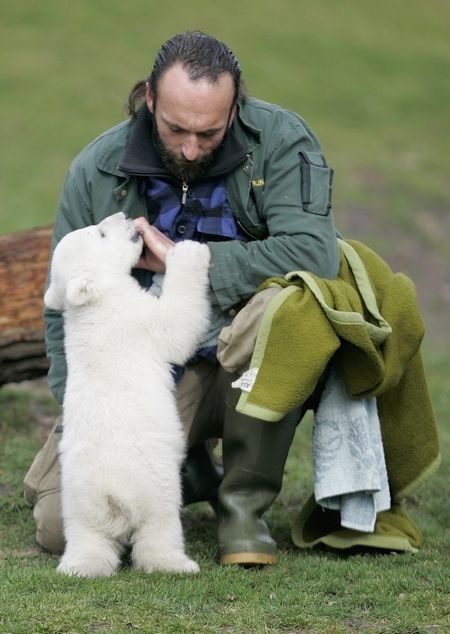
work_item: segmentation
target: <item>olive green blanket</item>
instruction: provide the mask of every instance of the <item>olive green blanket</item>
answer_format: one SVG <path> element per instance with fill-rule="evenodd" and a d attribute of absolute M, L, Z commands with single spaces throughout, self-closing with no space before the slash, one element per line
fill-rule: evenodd
<path fill-rule="evenodd" d="M 417 306 L 414 285 L 404 274 L 393 272 L 381 258 L 366 246 L 358 242 L 340 240 L 341 262 L 338 277 L 334 280 L 320 278 L 304 271 L 292 272 L 282 278 L 271 278 L 261 287 L 278 286 L 282 288 L 270 302 L 263 315 L 251 361 L 248 386 L 242 392 L 237 407 L 238 411 L 266 421 L 276 421 L 305 401 L 312 392 L 332 357 L 337 363 L 349 394 L 355 397 L 376 396 L 392 499 L 394 503 L 390 518 L 384 515 L 384 537 L 390 533 L 386 529 L 386 518 L 398 526 L 400 514 L 403 523 L 409 521 L 403 508 L 397 505 L 431 474 L 438 466 L 440 457 L 437 429 L 420 351 L 424 328 Z M 335 518 L 324 512 L 315 512 L 315 501 L 310 501 L 297 520 L 293 534 L 294 542 L 303 547 L 326 542 L 327 535 L 336 533 Z M 356 545 L 359 541 L 357 531 L 349 531 L 357 535 L 349 535 L 335 547 L 343 548 Z M 378 528 L 372 536 L 373 546 L 382 547 L 375 539 Z M 411 522 L 405 533 L 417 531 Z M 389 539 L 381 540 L 389 549 Z M 330 531 L 323 530 L 330 520 Z M 416 540 L 412 548 L 416 548 L 420 540 Z M 392 527 L 393 532 L 398 538 L 398 531 Z"/>

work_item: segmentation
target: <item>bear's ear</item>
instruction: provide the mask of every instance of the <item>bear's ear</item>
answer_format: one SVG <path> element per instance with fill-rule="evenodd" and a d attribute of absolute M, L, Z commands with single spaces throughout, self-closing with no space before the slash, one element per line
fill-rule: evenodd
<path fill-rule="evenodd" d="M 54 310 L 61 311 L 64 309 L 64 296 L 63 292 L 55 282 L 52 282 L 45 293 L 44 298 L 44 302 L 45 306 L 49 308 Z"/>
<path fill-rule="evenodd" d="M 82 306 L 94 303 L 100 296 L 100 290 L 92 280 L 85 278 L 74 278 L 68 282 L 66 293 L 66 300 L 69 305 L 76 306 Z"/>

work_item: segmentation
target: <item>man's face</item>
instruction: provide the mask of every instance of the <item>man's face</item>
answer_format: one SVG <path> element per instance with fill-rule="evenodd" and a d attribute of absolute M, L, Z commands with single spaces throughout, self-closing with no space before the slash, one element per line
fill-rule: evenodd
<path fill-rule="evenodd" d="M 236 109 L 233 104 L 234 92 L 234 83 L 231 75 L 227 73 L 222 74 L 215 83 L 210 83 L 206 78 L 193 82 L 189 79 L 187 72 L 181 65 L 175 65 L 166 71 L 158 80 L 158 94 L 156 103 L 148 85 L 146 96 L 147 105 L 153 116 L 157 143 L 160 155 L 168 170 L 180 180 L 189 182 L 204 175 L 214 160 L 226 133 L 232 123 Z"/>

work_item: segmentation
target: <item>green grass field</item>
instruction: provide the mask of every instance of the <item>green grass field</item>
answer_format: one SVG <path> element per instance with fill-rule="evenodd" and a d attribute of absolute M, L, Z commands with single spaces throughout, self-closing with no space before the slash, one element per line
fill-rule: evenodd
<path fill-rule="evenodd" d="M 300 112 L 320 136 L 329 164 L 335 169 L 334 204 L 337 225 L 346 236 L 361 239 L 380 253 L 395 270 L 402 270 L 416 281 L 419 303 L 428 329 L 423 349 L 442 443 L 443 466 L 408 502 L 409 510 L 425 534 L 425 545 L 417 555 L 338 555 L 332 552 L 296 551 L 288 531 L 296 500 L 306 498 L 311 488 L 310 420 L 300 426 L 288 461 L 284 488 L 268 517 L 282 552 L 278 566 L 261 570 L 222 568 L 217 565 L 214 520 L 206 506 L 189 507 L 184 514 L 188 547 L 203 569 L 197 578 L 139 574 L 125 568 L 114 579 L 89 581 L 64 578 L 54 573 L 57 561 L 35 547 L 32 517 L 22 498 L 22 479 L 56 410 L 46 391 L 13 386 L 0 389 L 0 634 L 126 632 L 248 634 L 358 633 L 415 634 L 450 632 L 450 510 L 449 348 L 450 272 L 449 101 L 450 49 L 448 30 L 450 11 L 447 0 L 382 0 L 375 2 L 312 0 L 209 1 L 79 0 L 0 0 L 0 180 L 0 233 L 7 233 L 52 223 L 64 174 L 77 151 L 98 134 L 124 117 L 123 106 L 131 86 L 150 72 L 154 55 L 162 41 L 181 30 L 199 28 L 226 40 L 240 58 L 250 93 Z"/>

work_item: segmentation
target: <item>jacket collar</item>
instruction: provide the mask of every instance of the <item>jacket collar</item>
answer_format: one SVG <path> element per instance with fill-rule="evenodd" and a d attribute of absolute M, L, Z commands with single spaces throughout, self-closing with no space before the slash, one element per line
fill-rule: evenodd
<path fill-rule="evenodd" d="M 161 160 L 153 142 L 153 127 L 146 103 L 142 105 L 139 111 L 119 168 L 128 175 L 142 175 L 167 176 L 167 170 Z M 222 175 L 227 173 L 244 162 L 248 153 L 248 148 L 244 147 L 241 137 L 234 122 L 226 135 L 223 145 L 214 164 L 210 168 L 206 176 L 211 177 Z"/>
<path fill-rule="evenodd" d="M 236 119 L 236 126 L 239 126 L 246 141 L 248 151 L 251 151 L 259 145 L 261 141 L 262 130 L 254 125 L 249 117 L 249 113 L 255 100 L 253 97 L 247 97 L 238 104 L 238 111 Z"/>

